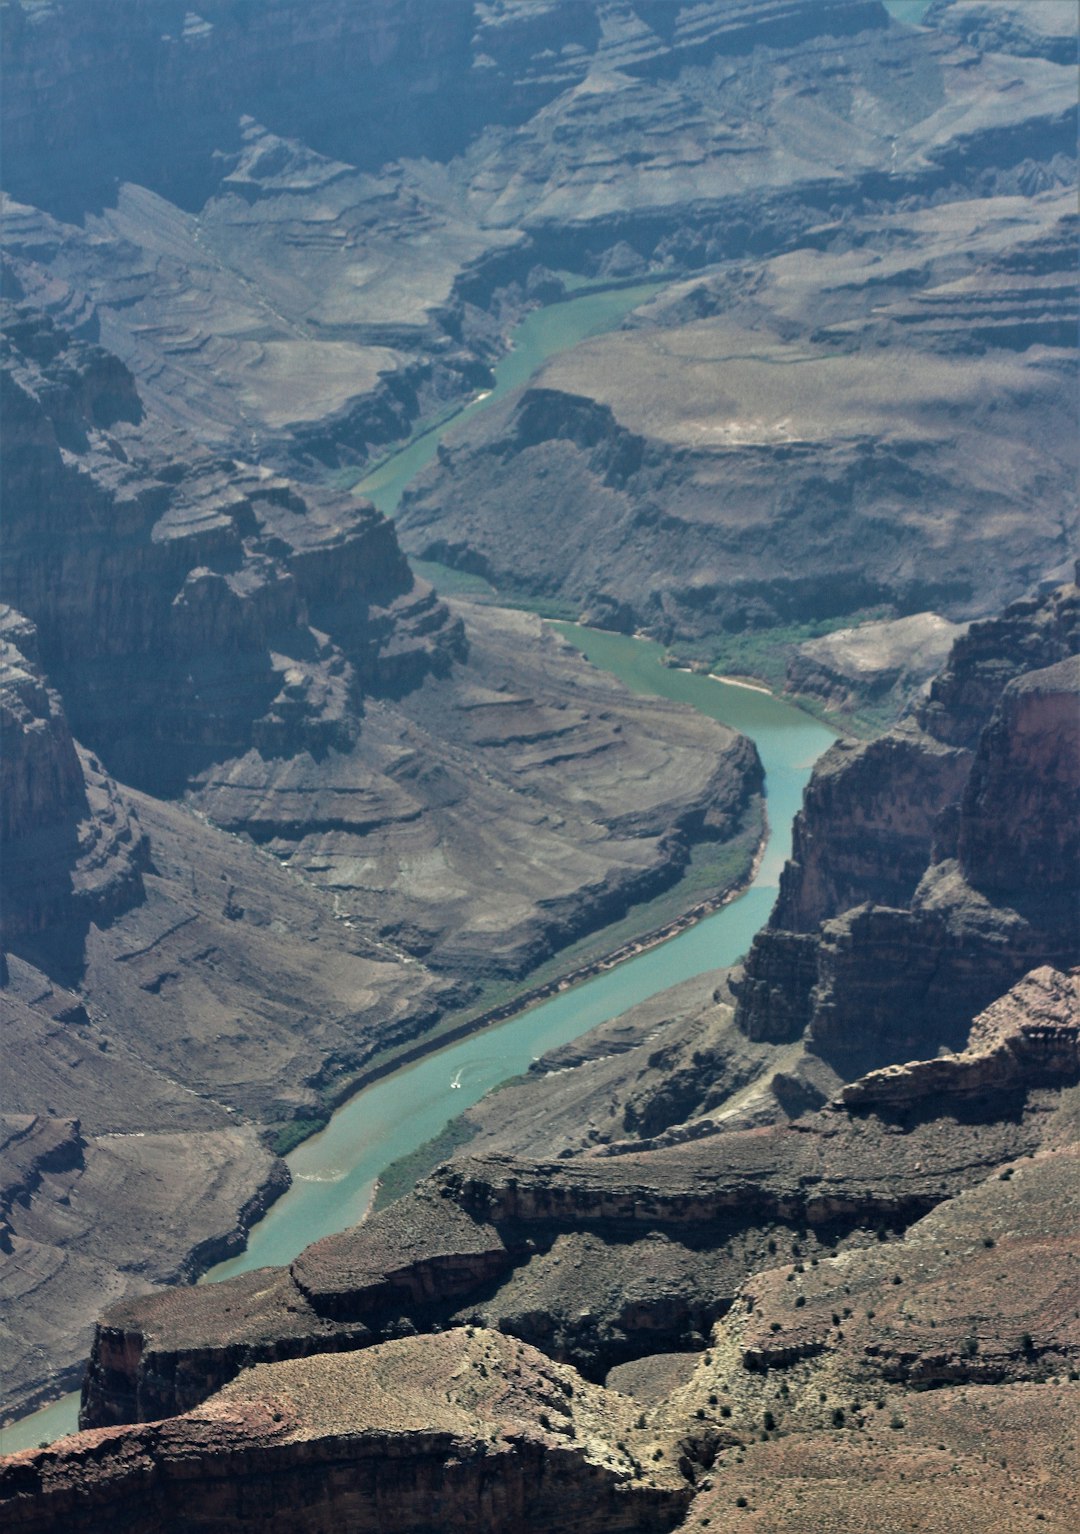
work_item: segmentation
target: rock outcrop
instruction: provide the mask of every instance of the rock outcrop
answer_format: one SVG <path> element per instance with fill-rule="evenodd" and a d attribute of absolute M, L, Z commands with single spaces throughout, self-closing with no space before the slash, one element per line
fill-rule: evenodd
<path fill-rule="evenodd" d="M 494 1534 L 513 1534 L 525 1527 L 554 1534 L 571 1526 L 585 1534 L 658 1534 L 673 1528 L 686 1508 L 690 1491 L 677 1469 L 645 1460 L 643 1433 L 634 1430 L 635 1403 L 586 1383 L 574 1371 L 511 1339 L 468 1327 L 434 1337 L 388 1342 L 365 1353 L 256 1367 L 192 1415 L 130 1431 L 106 1431 L 67 1440 L 50 1455 L 29 1452 L 8 1460 L 0 1490 L 6 1525 L 13 1530 L 96 1529 L 178 1531 L 195 1518 L 203 1528 L 314 1531 L 347 1522 L 359 1534 L 482 1527 Z"/>
<path fill-rule="evenodd" d="M 849 713 L 869 705 L 880 711 L 891 706 L 899 711 L 906 699 L 940 670 L 960 629 L 934 613 L 923 613 L 889 621 L 869 622 L 802 643 L 795 648 L 787 663 L 787 686 L 795 693 L 820 699 L 831 712 Z"/>
<path fill-rule="evenodd" d="M 844 1086 L 839 1097 L 846 1106 L 881 1112 L 924 1107 L 936 1100 L 954 1107 L 974 1102 L 985 1117 L 993 1115 L 997 1100 L 1017 1095 L 1044 1082 L 1066 1083 L 1080 1076 L 1080 971 L 1067 976 L 1046 967 L 1035 970 L 973 1022 L 967 1048 L 960 1053 L 885 1067 Z"/>
<path fill-rule="evenodd" d="M 11 1083 L 0 1147 L 0 1280 L 15 1406 L 43 1399 L 84 1349 L 89 1315 L 102 1312 L 84 1399 L 87 1434 L 5 1465 L 0 1504 L 11 1527 L 501 1529 L 741 1528 L 776 1486 L 775 1524 L 874 1519 L 851 1486 L 873 1476 L 878 1514 L 905 1530 L 943 1515 L 980 1531 L 1006 1498 L 1020 1530 L 1069 1521 L 1072 1461 L 1052 1427 L 1080 1358 L 1076 1326 L 1077 590 L 1061 588 L 1074 540 L 1075 99 L 1070 39 L 1039 5 L 932 4 L 920 29 L 896 27 L 877 0 L 624 0 L 479 6 L 468 0 L 281 0 L 260 17 L 238 0 L 133 0 L 123 8 L 7 0 L 4 8 L 5 294 L 4 728 L 5 1047 Z M 264 1131 L 312 1128 L 386 1048 L 418 1049 L 437 1020 L 676 884 L 697 843 L 733 842 L 747 864 L 760 837 L 761 763 L 733 733 L 612 688 L 532 618 L 445 603 L 409 570 L 393 527 L 334 477 L 487 387 L 514 321 L 590 279 L 622 283 L 657 275 L 672 282 L 624 331 L 578 349 L 455 438 L 404 510 L 405 546 L 715 659 L 723 635 L 866 616 L 967 622 L 1034 588 L 999 621 L 973 624 L 912 719 L 868 747 L 837 746 L 809 792 L 775 914 L 742 973 L 664 1015 L 624 1021 L 532 1074 L 557 1123 L 523 1128 L 528 1082 L 476 1117 L 476 1144 L 397 1203 L 278 1269 L 199 1289 L 182 1285 L 236 1245 L 287 1177 Z M 599 1384 L 630 1362 L 654 1393 L 647 1410 Z M 1020 1491 L 997 1474 L 1004 1439 L 1026 1471 Z M 883 666 L 869 685 L 907 690 L 918 678 Z M 976 1418 L 955 1385 L 994 1392 Z"/>
<path fill-rule="evenodd" d="M 406 495 L 399 522 L 406 550 L 487 576 L 500 589 L 557 596 L 600 626 L 647 633 L 706 659 L 747 654 L 731 635 L 881 614 L 910 628 L 918 614 L 959 623 L 998 610 L 1041 578 L 1066 576 L 1076 544 L 1071 440 L 1075 196 L 1051 191 L 1057 160 L 1039 129 L 1040 150 L 1016 124 L 1040 194 L 1018 199 L 1015 161 L 992 189 L 989 169 L 1013 130 L 927 149 L 919 167 L 875 179 L 873 193 L 842 189 L 850 158 L 830 188 L 830 216 L 811 231 L 797 226 L 803 208 L 794 186 L 774 198 L 792 249 L 763 258 L 735 245 L 739 232 L 768 249 L 774 233 L 734 204 L 725 230 L 703 243 L 716 270 L 669 286 L 620 329 L 552 360 L 525 390 L 447 436 L 437 464 Z M 792 660 L 792 681 L 843 705 L 852 697 L 851 661 L 838 675 L 823 639 Z M 921 34 L 927 56 L 907 58 L 912 76 L 952 97 L 961 75 L 990 65 L 966 52 L 947 62 L 939 35 Z M 885 708 L 889 690 L 914 691 L 926 669 L 895 664 L 857 670 L 853 684 Z M 872 96 L 877 88 L 869 41 L 836 56 L 837 73 Z M 816 74 L 798 97 L 834 109 Z M 951 184 L 928 195 L 921 176 L 938 177 L 949 159 Z M 979 188 L 961 162 L 979 152 L 985 177 Z M 896 206 L 902 196 L 940 196 L 935 207 Z M 891 140 L 898 150 L 913 127 L 906 121 Z M 1003 84 L 1017 60 L 999 61 Z M 759 113 L 789 111 L 770 100 Z M 1023 205 L 1026 228 L 1011 222 Z"/>
<path fill-rule="evenodd" d="M 641 1353 L 691 1347 L 730 1306 L 743 1283 L 783 1243 L 817 1259 L 840 1244 L 859 1246 L 876 1230 L 898 1232 L 995 1169 L 1068 1133 L 1052 1118 L 1064 1088 L 1077 1081 L 1080 998 L 1076 979 L 1043 970 L 1030 977 L 973 1028 L 971 1055 L 878 1074 L 846 1088 L 836 1104 L 794 1124 L 743 1130 L 703 1122 L 687 1140 L 653 1147 L 632 1141 L 551 1163 L 490 1154 L 461 1157 L 356 1228 L 313 1244 L 286 1269 L 116 1307 L 100 1323 L 84 1394 L 83 1421 L 88 1427 L 169 1415 L 195 1407 L 245 1365 L 370 1346 L 386 1338 L 468 1321 L 496 1328 L 573 1362 L 592 1378 Z"/>
<path fill-rule="evenodd" d="M 5 435 L 7 450 L 3 594 L 37 625 L 42 663 L 73 709 L 72 728 L 125 780 L 157 792 L 175 793 L 205 764 L 255 748 L 272 757 L 347 748 L 357 735 L 359 701 L 368 692 L 399 695 L 464 652 L 461 630 L 425 587 L 417 587 L 385 519 L 354 500 L 300 494 L 289 482 L 226 460 L 213 460 L 189 441 L 164 439 L 147 425 L 133 380 L 114 356 L 72 339 L 26 308 L 14 310 L 5 340 Z"/>
<path fill-rule="evenodd" d="M 232 1251 L 283 1183 L 283 1169 L 234 1113 L 276 1132 L 316 1126 L 381 1050 L 416 1047 L 446 1010 L 469 1004 L 481 978 L 517 976 L 678 881 L 695 843 L 738 841 L 747 869 L 761 835 L 761 768 L 751 744 L 704 719 L 631 699 L 525 615 L 479 613 L 467 644 L 461 618 L 410 573 L 388 522 L 368 505 L 209 453 L 147 411 L 125 366 L 22 306 L 10 307 L 5 346 L 5 509 L 0 589 L 30 615 L 3 608 L 3 987 L 8 1111 L 82 1121 L 87 1164 L 73 1181 L 44 1185 L 15 1223 L 20 1237 L 1 1263 L 11 1334 L 5 1411 L 31 1404 L 76 1365 L 101 1305 L 136 1289 L 189 1277 Z M 47 1215 L 48 1202 L 76 1196 L 79 1219 Z M 158 1225 L 167 1204 L 178 1222 L 165 1242 Z"/>
<path fill-rule="evenodd" d="M 6 948 L 46 944 L 75 962 L 91 920 L 103 925 L 145 897 L 143 874 L 148 865 L 149 846 L 136 815 L 95 757 L 74 743 L 59 696 L 48 685 L 37 663 L 38 637 L 33 624 L 7 607 L 0 608 L 0 724 L 4 743 L 0 775 L 0 851 L 5 875 L 0 936 Z"/>
<path fill-rule="evenodd" d="M 739 1023 L 751 1039 L 793 1040 L 808 1028 L 811 1045 L 845 1073 L 924 1052 L 931 1042 L 959 1046 L 971 1016 L 1040 962 L 1069 967 L 1077 953 L 1077 762 L 1080 758 L 1077 653 L 1077 587 L 1070 585 L 1012 605 L 1000 619 L 976 624 L 955 646 L 947 666 L 913 719 L 868 745 L 836 745 L 817 767 L 795 826 L 792 859 L 782 874 L 780 894 L 769 924 L 755 939 L 743 973 L 735 981 Z"/>

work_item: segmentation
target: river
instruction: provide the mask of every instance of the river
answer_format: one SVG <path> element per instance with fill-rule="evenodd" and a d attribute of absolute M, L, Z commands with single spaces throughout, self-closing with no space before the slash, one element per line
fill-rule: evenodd
<path fill-rule="evenodd" d="M 771 837 L 751 888 L 738 899 L 677 936 L 495 1026 L 452 1045 L 371 1085 L 342 1106 L 324 1130 L 288 1154 L 294 1184 L 251 1232 L 245 1253 L 212 1269 L 202 1281 L 211 1283 L 260 1266 L 287 1262 L 310 1242 L 358 1221 L 368 1209 L 378 1176 L 388 1165 L 427 1141 L 498 1083 L 525 1070 L 536 1056 L 579 1035 L 685 978 L 731 964 L 743 954 L 772 907 L 781 866 L 790 849 L 790 826 L 814 761 L 833 739 L 832 732 L 808 715 L 764 691 L 662 666 L 662 646 L 648 641 L 558 623 L 563 634 L 634 691 L 680 701 L 752 737 L 764 763 Z M 660 286 L 654 283 L 578 297 L 531 314 L 515 332 L 515 348 L 502 363 L 489 401 L 525 382 L 545 358 L 613 325 Z M 355 488 L 393 512 L 405 482 L 430 460 L 449 422 L 411 443 Z M 76 1429 L 79 1397 L 74 1393 L 0 1432 L 0 1450 L 9 1453 Z"/>
<path fill-rule="evenodd" d="M 512 333 L 512 347 L 495 366 L 493 388 L 482 392 L 456 413 L 415 436 L 406 447 L 390 456 L 353 486 L 354 492 L 371 500 L 386 516 L 395 516 L 403 490 L 416 475 L 434 459 L 440 440 L 448 431 L 525 384 L 546 360 L 590 337 L 612 329 L 631 311 L 655 295 L 666 284 L 663 278 L 642 283 L 581 293 L 530 312 Z"/>
<path fill-rule="evenodd" d="M 773 834 L 753 884 L 744 895 L 677 936 L 501 1023 L 456 1043 L 372 1085 L 341 1106 L 325 1130 L 300 1145 L 287 1157 L 295 1183 L 252 1231 L 245 1253 L 212 1269 L 204 1281 L 216 1281 L 260 1266 L 289 1262 L 307 1243 L 362 1219 L 382 1169 L 436 1135 L 445 1125 L 497 1084 L 527 1069 L 533 1059 L 681 980 L 735 962 L 766 919 L 775 896 L 779 871 L 790 848 L 790 826 L 813 762 L 834 738 L 817 720 L 766 693 L 663 667 L 660 645 L 561 623 L 558 628 L 586 651 L 591 659 L 636 691 L 677 698 L 753 737 L 766 768 L 768 805 Z"/>

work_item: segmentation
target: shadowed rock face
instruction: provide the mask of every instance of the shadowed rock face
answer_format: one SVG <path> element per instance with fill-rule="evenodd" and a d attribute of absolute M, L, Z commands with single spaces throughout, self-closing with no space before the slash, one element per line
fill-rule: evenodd
<path fill-rule="evenodd" d="M 195 1406 L 247 1364 L 372 1345 L 381 1338 L 472 1319 L 569 1359 L 594 1379 L 622 1360 L 673 1346 L 689 1348 L 724 1314 L 746 1278 L 794 1238 L 807 1258 L 864 1242 L 874 1227 L 897 1232 L 1015 1156 L 1069 1139 L 1068 1126 L 1053 1119 L 1062 1092 L 1080 1076 L 1077 977 L 1042 969 L 975 1022 L 966 1054 L 873 1074 L 848 1087 L 828 1110 L 791 1124 L 744 1130 L 702 1117 L 660 1143 L 626 1142 L 554 1162 L 495 1154 L 466 1156 L 440 1169 L 414 1192 L 351 1230 L 316 1242 L 286 1269 L 116 1307 L 100 1323 L 84 1395 L 84 1423 L 93 1425 L 172 1414 Z"/>
<path fill-rule="evenodd" d="M 795 828 L 792 860 L 782 874 L 779 900 L 736 982 L 739 1025 L 754 1039 L 793 1040 L 809 1027 L 812 1046 L 844 1072 L 926 1052 L 931 1040 L 957 1047 L 973 1014 L 1040 962 L 1068 966 L 1078 952 L 1076 826 L 1080 715 L 1077 688 L 1077 587 L 1070 585 L 1011 606 L 1002 618 L 975 625 L 957 644 L 916 717 L 869 745 L 833 747 L 816 770 Z"/>
<path fill-rule="evenodd" d="M 667 1057 L 674 1069 L 696 1043 L 698 1073 L 718 1072 L 711 1100 L 701 1088 L 687 1097 L 690 1116 L 647 1139 L 645 1122 L 626 1116 L 627 1138 L 606 1144 L 567 1141 L 560 1159 L 491 1153 L 461 1156 L 357 1228 L 314 1244 L 287 1269 L 114 1306 L 100 1322 L 83 1399 L 87 1425 L 219 1409 L 206 1399 L 235 1378 L 224 1398 L 260 1396 L 274 1378 L 311 1382 L 299 1418 L 320 1442 L 322 1402 L 337 1400 L 338 1372 L 380 1367 L 383 1346 L 444 1349 L 443 1327 L 479 1324 L 575 1364 L 592 1380 L 634 1357 L 677 1349 L 700 1355 L 691 1377 L 639 1422 L 691 1482 L 767 1412 L 811 1434 L 829 1426 L 832 1411 L 865 1412 L 864 1396 L 924 1383 L 1041 1381 L 1076 1361 L 1077 1336 L 1062 1304 L 1072 1238 L 1046 1262 L 1047 1217 L 1072 1183 L 1080 1006 L 1076 974 L 1040 967 L 972 1023 L 975 1000 L 997 974 L 1058 939 L 1076 951 L 1067 913 L 1058 927 L 1015 877 L 1005 906 L 985 878 L 992 802 L 1000 836 L 1039 846 L 1075 784 L 1048 745 L 1068 744 L 1076 713 L 1054 701 L 1072 695 L 1075 665 L 1060 660 L 1007 680 L 974 751 L 902 731 L 909 782 L 918 783 L 918 743 L 934 764 L 960 761 L 968 782 L 950 787 L 961 809 L 932 828 L 904 818 L 904 793 L 895 793 L 900 828 L 912 839 L 935 834 L 953 856 L 933 862 L 904 908 L 862 904 L 810 931 L 781 933 L 781 942 L 811 945 L 816 967 L 807 1040 L 796 1047 L 759 1042 L 740 1054 L 716 1031 L 673 1023 Z M 616 1043 L 608 1089 L 631 1103 L 644 1041 L 663 1021 L 644 1013 L 551 1065 L 584 1078 Z M 1075 587 L 1008 613 L 999 631 L 1026 658 L 1057 645 Z M 827 1073 L 814 1075 L 815 1051 L 849 1068 L 867 1054 L 893 1063 L 848 1084 L 827 1088 Z M 27 1459 L 7 1473 L 31 1477 L 30 1509 L 52 1492 Z M 1000 777 L 1018 773 L 1027 788 L 1010 820 Z M 772 1118 L 761 1090 L 753 1108 L 744 1086 L 774 1069 Z M 933 1059 L 968 1006 L 959 1055 Z M 983 1296 L 974 1350 L 969 1338 L 970 1285 Z M 985 679 L 990 647 L 985 633 L 969 668 Z M 960 700 L 971 692 L 955 656 L 949 674 Z M 135 1453 L 145 1427 L 113 1440 Z M 114 1496 L 107 1480 L 72 1496 Z M 100 1441 L 92 1434 L 73 1442 L 76 1457 Z M 516 1469 L 500 1462 L 498 1482 L 512 1485 Z"/>
<path fill-rule="evenodd" d="M 989 727 L 983 733 L 962 802 L 957 833 L 957 858 L 973 886 L 991 897 L 998 893 L 1007 900 L 1022 891 L 1030 898 L 1069 902 L 1076 890 L 1075 870 L 1080 863 L 1080 655 L 1025 675 L 1008 684 Z"/>
<path fill-rule="evenodd" d="M 104 924 L 145 897 L 142 875 L 148 863 L 148 842 L 136 817 L 94 757 L 73 742 L 58 694 L 48 686 L 37 664 L 38 639 L 35 626 L 8 607 L 0 608 L 0 728 L 4 734 L 0 783 L 3 807 L 0 835 L 4 872 L 2 935 L 5 948 L 51 944 L 71 958 L 80 953 L 91 920 Z"/>
<path fill-rule="evenodd" d="M 474 6 L 438 0 L 282 1 L 259 16 L 234 0 L 90 8 L 5 6 L 5 142 L 17 167 L 4 282 L 26 305 L 10 324 L 4 399 L 12 455 L 3 594 L 23 613 L 4 700 L 17 741 L 4 800 L 18 896 L 4 999 L 20 1094 L 4 1127 L 5 1312 L 24 1393 L 78 1353 L 85 1316 L 106 1307 L 87 1393 L 88 1421 L 203 1407 L 180 1421 L 92 1435 L 6 1468 L 12 1527 L 262 1527 L 493 1528 L 668 1529 L 701 1484 L 700 1526 L 742 1527 L 732 1479 L 703 1474 L 736 1440 L 751 1498 L 792 1471 L 773 1433 L 782 1374 L 808 1445 L 784 1518 L 812 1481 L 912 1471 L 878 1434 L 840 1454 L 828 1415 L 905 1382 L 1012 1381 L 987 1417 L 1039 1466 L 1066 1464 L 1045 1418 L 1064 1409 L 1048 1375 L 1074 1363 L 1075 977 L 1041 971 L 1020 984 L 954 1059 L 930 1058 L 1028 966 L 1072 962 L 1076 592 L 1035 599 L 970 632 L 914 722 L 866 750 L 835 752 L 811 792 L 775 918 L 739 985 L 739 1031 L 724 1000 L 609 1059 L 569 1062 L 560 1149 L 533 1146 L 479 1154 L 442 1170 L 402 1203 L 275 1274 L 133 1300 L 132 1283 L 171 1284 L 232 1247 L 283 1175 L 233 1108 L 276 1122 L 313 1111 L 383 1043 L 409 1043 L 476 975 L 512 975 L 676 877 L 692 841 L 752 833 L 760 769 L 745 744 L 665 710 L 654 717 L 581 671 L 531 621 L 485 613 L 470 628 L 409 574 L 391 528 L 366 507 L 264 470 L 354 463 L 481 384 L 522 306 L 562 290 L 555 268 L 608 277 L 713 268 L 672 288 L 643 324 L 553 365 L 535 387 L 450 448 L 407 514 L 409 545 L 577 603 L 604 622 L 678 636 L 890 605 L 972 617 L 1061 568 L 1070 539 L 1074 289 L 1072 59 L 1041 6 L 933 6 L 928 30 L 903 33 L 864 0 Z M 700 1352 L 692 1377 L 650 1420 L 522 1345 L 526 1338 L 591 1374 L 655 1348 Z M 976 1430 L 953 1400 L 923 1408 L 918 1470 L 939 1440 L 968 1451 Z M 30 948 L 62 918 L 79 933 L 65 991 L 58 955 Z M 621 1120 L 573 1127 L 573 1089 Z M 116 785 L 106 774 L 190 797 L 199 813 Z M 897 1516 L 905 1534 L 929 1505 L 906 1494 Z M 499 1334 L 434 1331 L 476 1316 Z M 847 1086 L 840 1075 L 919 1055 Z M 988 1320 L 970 1348 L 970 1294 Z M 576 1080 L 600 1065 L 609 1094 Z"/>
<path fill-rule="evenodd" d="M 42 661 L 75 708 L 74 727 L 124 779 L 159 792 L 175 792 L 206 762 L 256 747 L 271 756 L 346 747 L 357 735 L 356 711 L 364 693 L 407 691 L 431 669 L 443 672 L 462 647 L 461 629 L 414 582 L 386 521 L 355 500 L 301 495 L 287 482 L 226 460 L 212 460 L 189 441 L 164 439 L 147 428 L 131 376 L 114 356 L 72 341 L 48 321 L 21 309 L 5 340 L 6 442 L 3 593 L 38 624 Z"/>
<path fill-rule="evenodd" d="M 1045 966 L 1033 972 L 973 1022 L 967 1048 L 959 1054 L 888 1067 L 872 1072 L 843 1088 L 840 1096 L 845 1105 L 876 1110 L 893 1110 L 939 1100 L 955 1103 L 974 1097 L 988 1114 L 993 1098 L 1010 1095 L 1041 1079 L 1066 1082 L 1080 1074 L 1080 974 L 1075 970 L 1067 977 Z"/>

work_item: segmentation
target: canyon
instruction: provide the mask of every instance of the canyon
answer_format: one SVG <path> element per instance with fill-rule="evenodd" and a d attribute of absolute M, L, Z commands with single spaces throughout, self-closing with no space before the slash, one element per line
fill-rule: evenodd
<path fill-rule="evenodd" d="M 989 1529 L 1004 1500 L 1017 1530 L 1074 1526 L 1080 1066 L 1080 598 L 1076 583 L 1076 14 L 1041 0 L 933 0 L 914 17 L 874 0 L 271 0 L 4 2 L 3 515 L 0 573 L 3 1105 L 0 1121 L 0 1284 L 7 1417 L 82 1382 L 81 1432 L 0 1461 L 0 1507 L 10 1528 L 504 1530 Z M 843 731 L 812 771 L 771 915 L 738 964 L 689 978 L 540 1057 L 453 1122 L 361 1223 L 317 1240 L 287 1264 L 196 1287 L 289 1187 L 286 1152 L 367 1082 L 747 884 L 768 835 L 772 786 L 747 735 L 588 663 L 589 637 L 549 618 L 660 642 L 670 665 L 782 689 Z M 568 318 L 532 376 L 508 389 L 495 372 L 539 309 Z M 395 453 L 430 430 L 439 443 L 396 505 Z"/>
<path fill-rule="evenodd" d="M 314 1243 L 288 1267 L 114 1305 L 100 1322 L 83 1397 L 83 1434 L 9 1461 L 7 1496 L 18 1526 L 45 1527 L 58 1510 L 90 1527 L 123 1505 L 134 1464 L 151 1466 L 153 1514 L 170 1527 L 167 1489 L 190 1444 L 212 1441 L 216 1477 L 240 1475 L 245 1504 L 273 1520 L 302 1495 L 313 1519 L 357 1505 L 368 1518 L 393 1494 L 405 1519 L 454 1519 L 459 1504 L 509 1529 L 540 1438 L 598 1527 L 690 1527 L 714 1501 L 719 1471 L 733 1454 L 740 1486 L 766 1472 L 754 1438 L 802 1455 L 838 1424 L 855 1457 L 842 1496 L 856 1495 L 867 1464 L 907 1463 L 875 1437 L 877 1411 L 901 1434 L 913 1409 L 947 1440 L 951 1393 L 974 1384 L 1004 1413 L 1019 1388 L 1051 1398 L 1080 1360 L 1072 1307 L 1080 1044 L 1080 970 L 1057 967 L 1055 944 L 1076 951 L 1075 773 L 1054 774 L 1080 754 L 1075 622 L 1080 596 L 1073 584 L 969 629 L 931 690 L 922 715 L 941 737 L 969 741 L 947 787 L 931 750 L 929 780 L 909 751 L 889 802 L 930 865 L 901 905 L 868 906 L 875 867 L 828 866 L 827 818 L 876 812 L 865 772 L 824 759 L 808 789 L 774 917 L 745 963 L 706 995 L 699 980 L 536 1062 L 530 1073 L 470 1109 L 471 1140 L 411 1192 L 350 1230 Z M 408 1477 L 402 1484 L 380 1444 L 403 1445 L 390 1403 L 357 1422 L 348 1403 L 444 1370 L 454 1364 L 440 1413 L 468 1408 L 497 1428 L 480 1455 L 512 1455 L 489 1471 L 500 1505 L 463 1486 L 456 1465 L 482 1428 L 456 1418 L 453 1443 L 433 1444 L 441 1468 L 429 1486 L 431 1390 L 408 1412 Z M 819 972 L 804 1027 L 771 1040 L 761 1022 L 762 955 L 800 904 Z M 898 974 L 923 974 L 919 895 L 936 869 L 948 869 L 932 988 L 915 1007 L 905 986 L 868 989 L 883 960 L 876 928 L 854 918 L 868 910 L 890 918 Z M 1024 865 L 1006 850 L 1032 827 L 1055 827 L 1062 927 L 1031 927 Z M 555 1427 L 548 1394 L 525 1407 L 529 1427 L 515 1427 L 526 1383 L 550 1368 L 569 1369 Z M 214 1528 L 230 1517 L 219 1480 L 201 1478 L 192 1492 Z M 943 997 L 960 1011 L 981 988 L 999 994 L 955 1037 Z M 974 944 L 994 925 L 998 967 L 956 940 L 955 925 Z M 907 1406 L 911 1390 L 944 1389 L 936 1409 Z M 846 965 L 828 967 L 840 920 L 846 921 Z M 509 1387 L 514 1399 L 488 1416 L 488 1392 Z M 942 799 L 927 843 L 928 782 Z M 582 1490 L 599 1459 L 613 1480 Z M 626 1525 L 605 1508 L 619 1486 Z M 993 785 L 1023 767 L 1009 794 Z M 1024 973 L 1000 995 L 1009 965 Z M 887 1060 L 858 1074 L 854 1059 Z M 1060 646 L 1073 656 L 1041 666 Z"/>
<path fill-rule="evenodd" d="M 623 916 L 628 907 L 675 883 L 695 844 L 739 843 L 745 868 L 761 833 L 761 767 L 750 743 L 708 720 L 643 705 L 613 688 L 532 617 L 486 610 L 464 622 L 407 568 L 386 518 L 347 496 L 315 495 L 267 472 L 159 455 L 156 438 L 145 444 L 138 390 L 117 360 L 18 310 L 9 331 L 4 592 L 34 617 L 4 608 L 4 904 L 9 1058 L 18 1073 L 6 1093 L 5 1112 L 77 1123 L 78 1155 L 58 1196 L 79 1201 L 76 1221 L 28 1218 L 17 1172 L 8 1197 L 7 1273 L 13 1358 L 37 1331 L 21 1389 L 34 1391 L 77 1362 L 99 1303 L 132 1284 L 177 1280 L 229 1250 L 288 1174 L 261 1146 L 258 1126 L 314 1121 L 380 1051 L 408 1044 L 484 995 L 484 986 L 524 975 L 561 945 Z M 210 1148 L 232 1172 L 164 1249 L 154 1231 L 163 1211 L 201 1187 Z M 187 1134 L 210 1135 L 193 1159 L 184 1154 Z M 108 1209 L 123 1185 L 121 1236 Z M 23 1305 L 40 1321 L 21 1326 Z"/>

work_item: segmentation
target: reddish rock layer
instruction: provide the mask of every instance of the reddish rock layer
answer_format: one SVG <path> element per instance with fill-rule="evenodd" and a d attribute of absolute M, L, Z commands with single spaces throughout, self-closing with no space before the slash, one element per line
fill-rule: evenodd
<path fill-rule="evenodd" d="M 85 1433 L 59 1442 L 53 1449 L 12 1456 L 0 1474 L 0 1502 L 7 1529 L 24 1531 L 117 1529 L 129 1534 L 177 1534 L 195 1524 L 209 1534 L 247 1528 L 301 1534 L 346 1526 L 358 1534 L 384 1534 L 393 1529 L 428 1534 L 482 1528 L 490 1534 L 515 1534 L 525 1527 L 543 1534 L 659 1534 L 677 1522 L 689 1498 L 685 1481 L 666 1466 L 644 1468 L 625 1440 L 633 1436 L 632 1402 L 598 1389 L 519 1342 L 471 1329 L 387 1344 L 363 1354 L 259 1367 L 242 1376 L 228 1391 L 190 1416 L 130 1429 Z"/>

